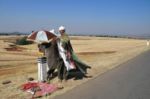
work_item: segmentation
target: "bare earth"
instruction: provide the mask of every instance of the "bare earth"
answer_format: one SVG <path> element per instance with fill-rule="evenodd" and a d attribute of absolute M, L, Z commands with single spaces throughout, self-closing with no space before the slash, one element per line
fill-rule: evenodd
<path fill-rule="evenodd" d="M 129 39 L 119 38 L 114 38 L 94 37 L 81 37 L 77 36 L 79 37 L 71 37 L 71 42 L 75 51 L 79 57 L 79 58 L 92 67 L 92 69 L 88 70 L 88 75 L 92 75 L 92 78 L 85 78 L 78 80 L 70 79 L 66 82 L 63 82 L 64 89 L 57 91 L 56 92 L 51 94 L 52 95 L 42 97 L 42 99 L 49 98 L 53 99 L 52 98 L 58 95 L 62 94 L 79 85 L 87 81 L 92 79 L 97 76 L 107 71 L 132 58 L 149 49 L 150 48 L 146 46 L 146 40 Z M 19 88 L 20 85 L 26 82 L 28 77 L 33 77 L 37 80 L 37 69 L 36 58 L 38 57 L 38 53 L 37 46 L 36 44 L 21 46 L 11 47 L 13 46 L 11 42 L 15 42 L 13 41 L 21 37 L 17 36 L 0 36 L 0 95 L 1 99 L 27 99 L 31 98 L 31 95 L 25 92 L 22 92 Z M 6 80 L 10 80 L 13 82 L 12 83 L 4 85 L 1 83 Z M 57 77 L 50 82 L 53 83 L 58 83 L 58 81 Z"/>

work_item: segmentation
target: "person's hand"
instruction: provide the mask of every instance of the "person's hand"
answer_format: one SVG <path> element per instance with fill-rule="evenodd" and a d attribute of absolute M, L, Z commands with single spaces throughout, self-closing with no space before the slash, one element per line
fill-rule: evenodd
<path fill-rule="evenodd" d="M 53 40 L 56 41 L 60 40 L 60 37 L 54 37 Z"/>
<path fill-rule="evenodd" d="M 56 38 L 54 37 L 51 42 L 54 43 L 56 40 Z"/>

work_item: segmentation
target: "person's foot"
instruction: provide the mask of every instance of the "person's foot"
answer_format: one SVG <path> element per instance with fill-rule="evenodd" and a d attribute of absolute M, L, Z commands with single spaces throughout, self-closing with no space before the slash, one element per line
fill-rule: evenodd
<path fill-rule="evenodd" d="M 64 88 L 62 84 L 63 83 L 58 83 L 57 87 L 59 88 L 57 89 L 63 89 Z"/>
<path fill-rule="evenodd" d="M 60 79 L 59 78 L 58 83 L 62 83 L 62 80 Z"/>

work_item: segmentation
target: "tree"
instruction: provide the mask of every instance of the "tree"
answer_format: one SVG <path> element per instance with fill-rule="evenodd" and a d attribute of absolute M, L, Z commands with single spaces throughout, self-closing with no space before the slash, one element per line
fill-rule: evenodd
<path fill-rule="evenodd" d="M 27 41 L 27 36 L 22 37 L 21 39 L 17 39 L 16 42 L 17 45 L 26 45 L 34 43 L 30 41 Z"/>

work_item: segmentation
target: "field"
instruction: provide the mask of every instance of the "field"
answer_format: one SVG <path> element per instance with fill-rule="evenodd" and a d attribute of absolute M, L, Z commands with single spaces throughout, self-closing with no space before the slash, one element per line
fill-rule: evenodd
<path fill-rule="evenodd" d="M 89 78 L 85 78 L 77 80 L 71 79 L 70 78 L 67 82 L 63 82 L 64 89 L 58 91 L 48 96 L 43 97 L 43 99 L 45 99 L 45 97 L 50 98 L 52 99 L 54 96 L 59 95 L 89 80 L 93 79 L 97 76 L 106 72 L 112 69 L 134 57 L 149 49 L 150 48 L 146 46 L 146 40 L 131 39 L 123 38 L 114 38 L 98 37 L 78 36 L 75 36 L 71 37 L 71 42 L 75 51 L 80 59 L 84 62 L 92 67 L 93 68 L 88 70 L 88 75 L 93 77 Z M 0 95 L 1 99 L 28 99 L 32 97 L 28 93 L 22 92 L 19 88 L 20 85 L 26 82 L 29 77 L 34 77 L 37 81 L 37 64 L 36 60 L 38 56 L 38 53 L 37 44 L 26 45 L 22 46 L 15 46 L 12 42 L 21 37 L 19 36 L 0 36 Z M 4 85 L 1 83 L 6 80 L 11 80 L 12 83 Z M 53 83 L 58 83 L 58 81 L 57 77 L 50 82 Z"/>

